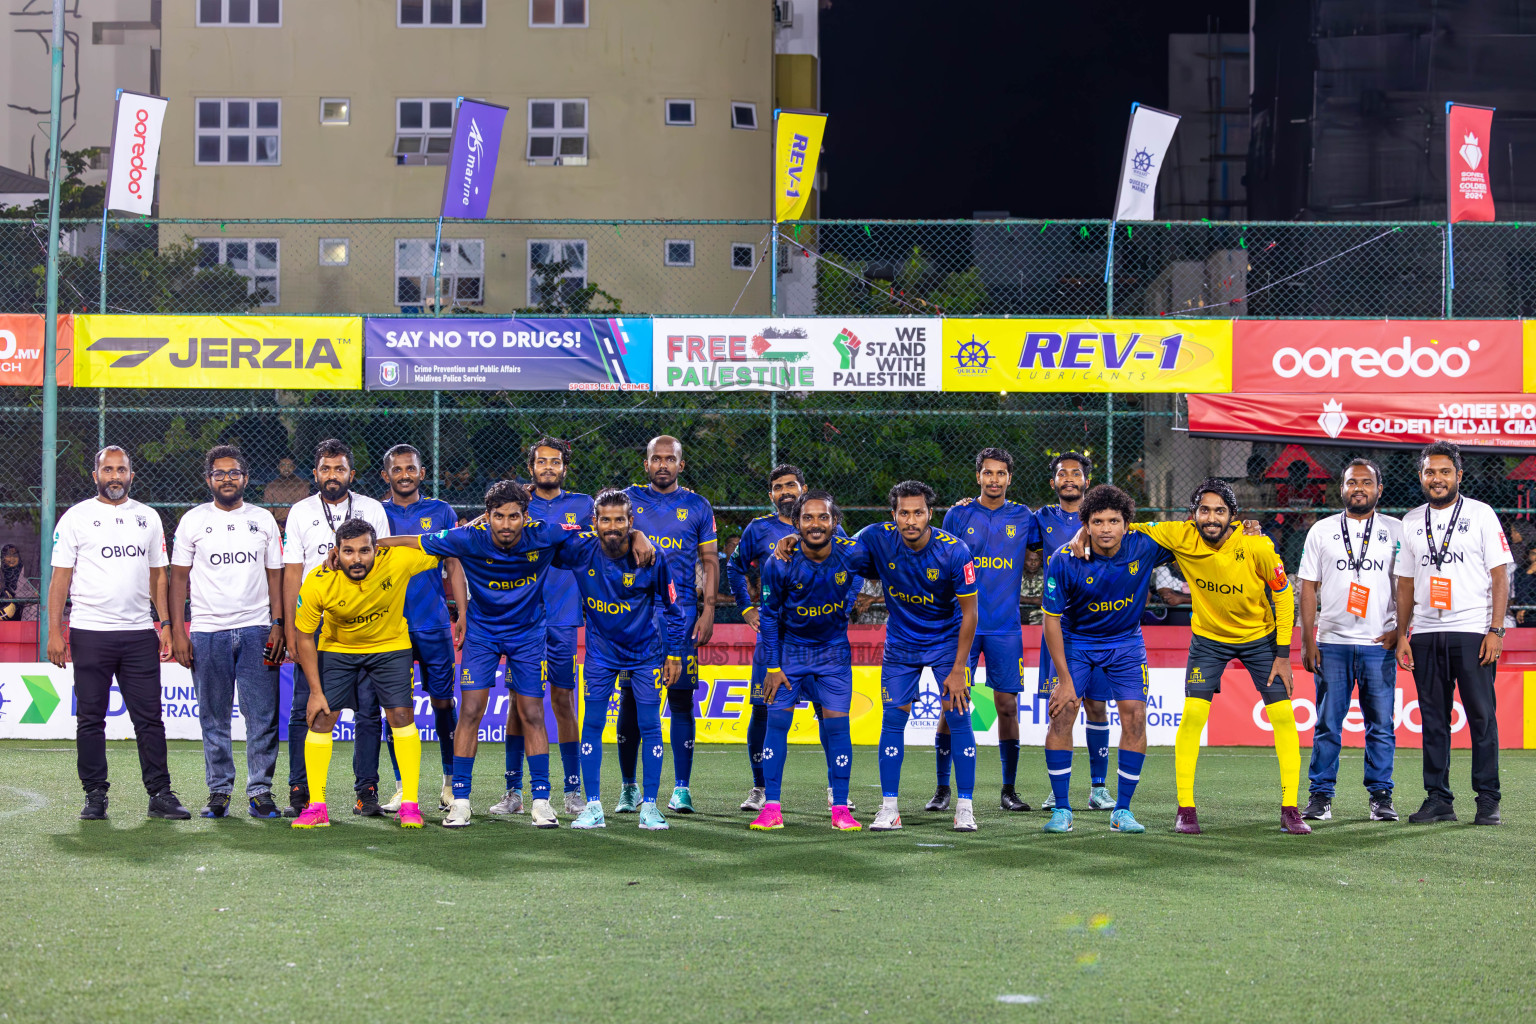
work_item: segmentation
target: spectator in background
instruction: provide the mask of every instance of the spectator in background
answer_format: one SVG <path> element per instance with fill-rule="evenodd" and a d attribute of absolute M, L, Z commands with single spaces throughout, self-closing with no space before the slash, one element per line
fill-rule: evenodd
<path fill-rule="evenodd" d="M 1510 552 L 1518 571 L 1523 572 L 1527 559 L 1528 540 L 1524 536 L 1523 524 L 1517 519 L 1511 518 L 1506 521 L 1506 533 L 1508 537 L 1510 546 Z"/>
<path fill-rule="evenodd" d="M 1153 585 L 1159 599 L 1169 608 L 1166 616 L 1161 624 L 1175 626 L 1189 626 L 1192 622 L 1190 607 L 1191 599 L 1189 585 L 1175 563 L 1154 568 Z"/>
<path fill-rule="evenodd" d="M 1523 559 L 1518 562 L 1513 587 L 1513 603 L 1517 605 L 1536 606 L 1536 545 L 1526 547 Z M 1514 614 L 1518 625 L 1524 627 L 1536 627 L 1536 610 L 1523 608 L 1518 608 Z"/>
<path fill-rule="evenodd" d="M 725 576 L 722 571 L 717 582 L 716 609 L 715 623 L 745 624 Z M 740 535 L 734 535 L 720 539 L 719 552 L 722 561 L 734 554 L 740 543 Z M 702 595 L 704 583 L 702 561 L 696 567 L 696 592 Z M 749 581 L 749 590 L 754 589 Z"/>
<path fill-rule="evenodd" d="M 887 611 L 884 601 L 883 586 L 879 578 L 864 578 L 859 596 L 855 599 L 853 621 L 860 625 L 884 625 L 887 620 Z"/>
<path fill-rule="evenodd" d="M 37 589 L 23 571 L 20 547 L 9 543 L 0 548 L 0 567 L 3 571 L 3 579 L 0 583 L 0 621 L 38 621 Z"/>
<path fill-rule="evenodd" d="M 1024 570 L 1020 585 L 1020 595 L 1022 624 L 1033 625 L 1042 625 L 1044 617 L 1042 603 L 1044 591 L 1043 554 L 1040 549 L 1030 549 L 1026 554 Z"/>
<path fill-rule="evenodd" d="M 472 465 L 462 462 L 457 464 L 457 468 L 444 471 L 443 488 L 437 496 L 457 509 L 468 508 L 479 509 L 483 504 L 485 488 L 477 489 L 474 483 L 474 473 Z"/>
<path fill-rule="evenodd" d="M 278 475 L 264 485 L 262 496 L 262 505 L 273 506 L 270 510 L 280 528 L 286 528 L 286 520 L 290 507 L 310 494 L 309 481 L 296 475 L 296 462 L 287 456 L 278 460 Z"/>
<path fill-rule="evenodd" d="M 1284 507 L 1301 508 L 1317 505 L 1326 499 L 1326 489 L 1323 481 L 1310 479 L 1308 462 L 1297 459 L 1288 464 L 1285 479 L 1277 488 L 1277 504 Z M 1311 524 L 1302 527 L 1303 538 Z"/>

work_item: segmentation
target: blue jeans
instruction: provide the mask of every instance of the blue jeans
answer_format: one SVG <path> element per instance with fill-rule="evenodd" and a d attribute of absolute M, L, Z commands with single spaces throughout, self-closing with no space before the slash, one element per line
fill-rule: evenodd
<path fill-rule="evenodd" d="M 1314 677 L 1317 693 L 1317 713 L 1309 771 L 1310 792 L 1331 799 L 1335 793 L 1340 754 L 1342 729 L 1356 685 L 1366 726 L 1364 781 L 1366 792 L 1393 791 L 1392 773 L 1395 749 L 1393 718 L 1396 673 L 1394 654 L 1376 645 L 1319 644 L 1320 666 Z"/>
<path fill-rule="evenodd" d="M 278 668 L 266 666 L 262 655 L 269 636 L 269 626 L 252 626 L 231 630 L 191 633 L 193 656 L 192 675 L 198 700 L 207 784 L 210 792 L 233 793 L 236 775 L 232 753 L 231 724 L 237 688 L 240 714 L 246 721 L 247 797 L 253 797 L 270 791 L 279 747 L 278 723 L 280 678 Z"/>

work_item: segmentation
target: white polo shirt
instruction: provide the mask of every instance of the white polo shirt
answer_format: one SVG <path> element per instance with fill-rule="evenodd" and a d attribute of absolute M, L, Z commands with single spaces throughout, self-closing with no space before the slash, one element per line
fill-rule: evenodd
<path fill-rule="evenodd" d="M 69 589 L 72 606 L 69 627 L 83 630 L 120 631 L 156 628 L 150 594 L 149 569 L 168 565 L 161 519 L 153 509 L 131 498 L 116 506 L 94 498 L 75 504 L 63 514 L 55 530 L 51 566 L 74 569 Z"/>
<path fill-rule="evenodd" d="M 391 536 L 387 516 L 380 501 L 350 491 L 347 498 L 337 505 L 328 505 L 319 494 L 310 495 L 293 505 L 287 518 L 283 549 L 284 564 L 302 564 L 304 576 L 324 562 L 331 549 L 335 546 L 335 530 L 346 517 L 363 518 L 374 527 L 377 537 L 382 539 Z"/>
<path fill-rule="evenodd" d="M 1412 624 L 1414 633 L 1445 632 L 1485 633 L 1492 623 L 1491 569 L 1514 564 L 1508 542 L 1498 518 L 1487 503 L 1463 496 L 1462 506 L 1454 524 L 1450 521 L 1457 504 L 1435 510 L 1426 504 L 1414 508 L 1403 517 L 1404 545 L 1395 570 L 1395 575 L 1414 578 L 1415 605 Z M 1445 610 L 1433 608 L 1431 601 L 1432 576 L 1450 580 L 1451 609 Z M 1448 528 L 1452 531 L 1449 547 L 1438 571 L 1434 568 L 1430 544 L 1438 554 Z M 1432 538 L 1425 533 L 1425 510 L 1429 510 Z"/>
<path fill-rule="evenodd" d="M 190 631 L 208 633 L 271 624 L 271 611 L 267 570 L 283 568 L 282 535 L 272 514 L 266 509 L 245 502 L 234 510 L 224 510 L 211 501 L 189 510 L 181 519 L 175 532 L 171 564 L 188 567 L 191 608 Z"/>
<path fill-rule="evenodd" d="M 1342 512 L 1314 523 L 1306 538 L 1297 578 L 1318 584 L 1319 611 L 1316 639 L 1318 643 L 1373 645 L 1378 637 L 1397 626 L 1394 566 L 1403 535 L 1402 521 L 1379 513 L 1364 520 L 1354 520 Z M 1353 614 L 1349 609 L 1352 582 L 1369 589 L 1364 616 Z M 1348 527 L 1350 547 L 1346 549 L 1342 529 Z"/>

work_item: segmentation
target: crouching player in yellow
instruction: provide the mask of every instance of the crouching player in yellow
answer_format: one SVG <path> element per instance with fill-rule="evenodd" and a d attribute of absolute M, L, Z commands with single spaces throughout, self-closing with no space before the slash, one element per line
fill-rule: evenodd
<path fill-rule="evenodd" d="M 374 528 L 363 519 L 349 518 L 336 529 L 335 570 L 323 564 L 311 571 L 300 588 L 296 610 L 297 641 L 294 655 L 306 677 L 321 683 L 311 687 L 306 716 L 305 765 L 314 799 L 292 824 L 295 829 L 329 826 L 325 800 L 326 784 L 332 749 L 332 730 L 343 707 L 357 708 L 359 684 L 369 680 L 391 728 L 401 779 L 400 826 L 420 829 L 423 823 L 417 799 L 422 745 L 414 721 L 412 691 L 414 658 L 403 608 L 410 579 L 417 573 L 437 567 L 438 559 L 413 547 L 378 548 Z"/>

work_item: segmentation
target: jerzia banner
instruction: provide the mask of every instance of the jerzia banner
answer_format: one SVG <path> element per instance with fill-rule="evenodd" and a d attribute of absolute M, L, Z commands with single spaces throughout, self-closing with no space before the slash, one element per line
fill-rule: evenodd
<path fill-rule="evenodd" d="M 237 389 L 278 388 L 301 390 L 358 390 L 362 380 L 362 319 L 357 317 L 151 316 L 82 315 L 75 317 L 75 386 Z"/>

